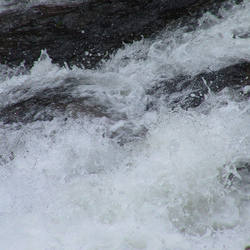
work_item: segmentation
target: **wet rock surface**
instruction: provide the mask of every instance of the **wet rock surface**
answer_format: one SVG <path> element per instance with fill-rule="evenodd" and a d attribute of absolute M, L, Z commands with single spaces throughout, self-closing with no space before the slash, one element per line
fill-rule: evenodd
<path fill-rule="evenodd" d="M 38 6 L 22 11 L 11 11 L 0 14 L 0 63 L 10 66 L 19 66 L 23 61 L 28 69 L 40 57 L 41 49 L 46 49 L 53 62 L 62 65 L 66 62 L 70 65 L 82 65 L 88 68 L 96 67 L 101 60 L 108 58 L 110 53 L 121 47 L 124 42 L 128 43 L 141 38 L 141 36 L 149 37 L 159 32 L 170 22 L 177 18 L 179 24 L 186 25 L 187 21 L 194 27 L 198 16 L 205 10 L 216 12 L 223 1 L 195 0 L 181 1 L 140 0 L 136 1 L 107 0 L 103 1 L 92 0 L 85 3 L 62 6 Z M 72 78 L 71 85 L 64 81 L 59 88 L 49 88 L 32 94 L 25 99 L 17 100 L 10 104 L 4 104 L 0 109 L 0 121 L 4 124 L 19 123 L 27 123 L 42 120 L 51 120 L 59 115 L 74 117 L 81 113 L 98 117 L 106 116 L 112 119 L 127 118 L 120 114 L 111 115 L 112 107 L 98 102 L 95 98 L 93 93 L 83 98 L 77 98 L 72 95 L 74 87 L 80 84 Z M 157 109 L 158 100 L 164 101 L 173 109 L 180 105 L 183 109 L 195 108 L 202 103 L 209 92 L 218 92 L 227 87 L 234 89 L 240 89 L 245 85 L 249 85 L 250 73 L 250 62 L 243 62 L 236 65 L 225 68 L 215 72 L 203 73 L 192 78 L 185 76 L 178 76 L 170 81 L 156 82 L 153 88 L 146 91 L 148 102 L 144 110 L 153 110 Z M 249 98 L 249 93 L 242 93 L 242 98 Z M 243 39 L 240 34 L 236 34 L 234 38 Z"/>
<path fill-rule="evenodd" d="M 96 117 L 109 116 L 107 111 L 108 107 L 103 104 L 98 103 L 93 92 L 89 93 L 86 90 L 85 97 L 75 97 L 73 93 L 79 84 L 84 85 L 84 82 L 80 82 L 74 78 L 67 78 L 57 87 L 46 88 L 38 91 L 32 91 L 31 89 L 23 88 L 19 88 L 13 91 L 19 96 L 25 96 L 25 98 L 17 98 L 18 100 L 6 105 L 0 109 L 0 121 L 4 124 L 21 123 L 25 124 L 37 121 L 50 121 L 59 116 L 64 115 L 65 118 L 70 117 L 76 118 L 78 114 L 82 114 L 91 116 L 92 115 Z"/>
<path fill-rule="evenodd" d="M 66 79 L 61 83 L 59 87 L 49 88 L 36 92 L 32 93 L 28 95 L 29 90 L 25 89 L 18 90 L 20 96 L 27 96 L 27 98 L 6 105 L 0 109 L 0 121 L 4 124 L 19 123 L 28 123 L 40 120 L 51 120 L 55 117 L 62 115 L 67 119 L 67 117 L 77 117 L 79 114 L 84 115 L 92 115 L 96 117 L 101 117 L 105 116 L 113 120 L 126 119 L 123 114 L 113 113 L 112 105 L 108 103 L 100 103 L 95 93 L 86 91 L 85 97 L 75 97 L 73 94 L 78 85 L 83 85 L 85 83 L 73 78 L 71 79 Z M 168 82 L 160 82 L 147 91 L 148 103 L 144 110 L 157 110 L 158 99 L 164 102 L 173 109 L 179 106 L 185 109 L 194 108 L 200 105 L 204 100 L 206 95 L 210 92 L 218 92 L 227 87 L 236 92 L 236 99 L 249 98 L 249 93 L 243 93 L 242 88 L 246 85 L 250 85 L 250 63 L 246 62 L 232 66 L 213 72 L 200 74 L 189 80 L 186 76 L 178 77 Z"/>
<path fill-rule="evenodd" d="M 242 63 L 227 67 L 222 69 L 218 71 L 207 73 L 202 73 L 192 78 L 185 76 L 181 76 L 177 77 L 171 81 L 163 81 L 155 84 L 155 85 L 152 89 L 148 90 L 148 95 L 153 97 L 149 103 L 147 109 L 154 109 L 155 106 L 157 106 L 157 100 L 162 97 L 163 97 L 166 102 L 173 109 L 180 105 L 183 109 L 194 108 L 200 105 L 204 100 L 206 95 L 211 92 L 216 93 L 220 91 L 226 87 L 228 87 L 233 91 L 240 90 L 244 86 L 250 84 L 250 62 L 242 62 Z M 241 90 L 239 98 L 249 98 L 249 93 L 244 94 Z"/>
<path fill-rule="evenodd" d="M 173 1 L 149 0 L 139 0 L 135 1 L 121 0 L 92 0 L 79 4 L 74 4 L 62 6 L 39 6 L 33 7 L 27 10 L 9 11 L 0 14 L 0 63 L 12 66 L 17 66 L 24 61 L 26 67 L 30 68 L 39 57 L 42 49 L 47 49 L 48 53 L 54 62 L 63 65 L 65 61 L 69 66 L 76 65 L 82 65 L 87 68 L 91 68 L 96 67 L 101 60 L 106 59 L 117 49 L 123 46 L 123 43 L 129 43 L 141 39 L 142 36 L 149 37 L 155 34 L 161 30 L 170 22 L 184 16 L 195 17 L 199 16 L 202 11 L 211 10 L 214 14 L 224 0 L 215 1 L 211 0 L 177 0 Z"/>

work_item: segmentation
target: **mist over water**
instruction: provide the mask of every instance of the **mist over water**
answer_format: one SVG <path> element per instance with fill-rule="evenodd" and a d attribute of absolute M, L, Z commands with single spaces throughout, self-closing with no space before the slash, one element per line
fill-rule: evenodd
<path fill-rule="evenodd" d="M 204 72 L 211 72 L 244 60 L 250 61 L 249 15 L 250 3 L 246 2 L 229 10 L 221 9 L 221 19 L 207 13 L 200 20 L 200 25 L 195 31 L 188 31 L 186 27 L 171 31 L 167 30 L 154 40 L 143 40 L 126 46 L 115 54 L 97 70 L 86 70 L 78 68 L 59 67 L 53 64 L 45 50 L 29 73 L 21 67 L 12 70 L 1 65 L 0 108 L 22 102 L 26 105 L 28 100 L 42 96 L 49 100 L 58 92 L 68 103 L 61 102 L 57 105 L 47 105 L 45 111 L 30 108 L 31 114 L 25 113 L 19 122 L 0 122 L 0 249 L 233 249 L 243 249 L 250 241 L 250 172 L 250 113 L 249 88 L 240 84 L 234 90 L 227 88 L 216 94 L 208 92 L 203 103 L 198 107 L 185 110 L 179 107 L 171 109 L 165 96 L 149 96 L 147 91 L 160 81 L 174 79 L 181 75 L 188 77 Z M 145 109 L 152 98 L 155 104 L 154 109 Z"/>

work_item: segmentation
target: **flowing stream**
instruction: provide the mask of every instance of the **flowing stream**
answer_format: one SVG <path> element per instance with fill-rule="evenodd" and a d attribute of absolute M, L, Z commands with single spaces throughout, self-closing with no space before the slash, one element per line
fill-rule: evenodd
<path fill-rule="evenodd" d="M 71 69 L 53 64 L 45 49 L 30 71 L 26 71 L 22 66 L 12 69 L 0 64 L 0 110 L 3 109 L 0 125 L 0 249 L 23 249 L 27 250 L 64 249 L 212 249 L 242 250 L 250 243 L 250 103 L 249 99 L 250 85 L 244 85 L 240 82 L 236 89 L 225 88 L 216 94 L 210 91 L 205 78 L 204 83 L 208 90 L 201 105 L 195 108 L 182 109 L 178 104 L 173 108 L 171 104 L 173 99 L 185 94 L 194 95 L 188 87 L 170 95 L 160 90 L 155 95 L 149 91 L 158 83 L 178 82 L 179 77 L 190 78 L 203 72 L 215 71 L 243 61 L 250 61 L 250 2 L 246 1 L 229 9 L 221 8 L 220 17 L 207 13 L 200 18 L 198 28 L 179 27 L 165 30 L 155 39 L 143 39 L 119 50 L 97 70 L 87 70 L 76 67 Z"/>
<path fill-rule="evenodd" d="M 19 9 L 30 8 L 30 7 L 42 4 L 47 5 L 63 5 L 63 4 L 87 2 L 89 0 L 0 0 L 0 12 L 8 10 L 15 10 Z"/>

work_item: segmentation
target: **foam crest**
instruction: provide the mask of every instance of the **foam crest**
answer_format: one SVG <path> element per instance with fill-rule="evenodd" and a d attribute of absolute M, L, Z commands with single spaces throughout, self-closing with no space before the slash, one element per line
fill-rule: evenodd
<path fill-rule="evenodd" d="M 199 27 L 192 31 L 188 31 L 186 27 L 172 31 L 167 29 L 164 33 L 153 42 L 145 40 L 126 46 L 124 50 L 119 50 L 117 54 L 113 57 L 111 61 L 106 64 L 107 70 L 111 70 L 119 72 L 126 75 L 132 75 L 139 72 L 144 82 L 154 79 L 169 79 L 173 78 L 177 75 L 189 75 L 193 76 L 205 71 L 213 71 L 236 63 L 242 60 L 250 61 L 249 46 L 249 15 L 250 3 L 246 0 L 244 4 L 234 7 L 231 11 L 227 11 L 222 8 L 220 13 L 221 17 L 218 18 L 207 12 L 199 21 Z"/>

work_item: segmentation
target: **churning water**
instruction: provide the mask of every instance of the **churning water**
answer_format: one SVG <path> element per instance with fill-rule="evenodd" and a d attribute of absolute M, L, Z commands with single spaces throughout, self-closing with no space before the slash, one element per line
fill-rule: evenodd
<path fill-rule="evenodd" d="M 180 75 L 188 77 L 222 68 L 244 60 L 250 62 L 250 2 L 246 2 L 229 10 L 221 9 L 219 18 L 207 13 L 199 21 L 199 27 L 192 31 L 182 28 L 166 31 L 155 40 L 141 40 L 120 50 L 98 70 L 86 70 L 75 67 L 71 69 L 52 64 L 45 50 L 30 72 L 22 72 L 21 67 L 12 70 L 1 66 L 0 104 L 2 108 L 9 106 L 14 107 L 17 118 L 10 118 L 13 114 L 5 115 L 0 124 L 0 249 L 200 249 L 227 249 L 240 250 L 250 243 L 250 117 L 249 86 L 239 87 L 234 91 L 227 88 L 216 94 L 208 91 L 204 101 L 199 107 L 187 110 L 178 107 L 171 109 L 164 95 L 150 96 L 147 91 L 159 82 L 174 79 Z M 152 100 L 154 108 L 145 108 Z"/>
<path fill-rule="evenodd" d="M 56 5 L 54 4 L 61 5 L 67 3 L 72 3 L 86 2 L 89 0 L 0 0 L 0 12 L 7 10 L 13 10 L 23 8 L 30 8 L 30 7 L 42 4 L 50 5 Z"/>

